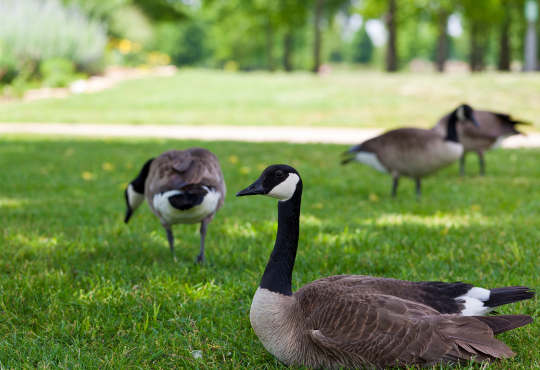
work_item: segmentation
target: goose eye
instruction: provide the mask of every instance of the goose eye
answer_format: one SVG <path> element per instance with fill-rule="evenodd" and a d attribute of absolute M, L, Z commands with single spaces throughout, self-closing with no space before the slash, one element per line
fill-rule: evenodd
<path fill-rule="evenodd" d="M 283 171 L 279 170 L 278 171 L 277 170 L 275 174 L 276 176 L 277 177 L 282 177 L 283 175 Z"/>

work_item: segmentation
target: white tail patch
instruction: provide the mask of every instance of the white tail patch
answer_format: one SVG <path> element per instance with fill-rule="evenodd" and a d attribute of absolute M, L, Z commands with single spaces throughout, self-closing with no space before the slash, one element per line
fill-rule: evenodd
<path fill-rule="evenodd" d="M 289 173 L 288 178 L 273 188 L 267 195 L 267 196 L 279 199 L 281 201 L 286 201 L 290 199 L 294 194 L 296 190 L 296 186 L 300 180 L 299 176 L 293 173 Z"/>
<path fill-rule="evenodd" d="M 375 153 L 365 152 L 360 152 L 355 155 L 355 161 L 365 164 L 375 169 L 380 172 L 384 173 L 388 173 L 388 171 L 382 164 Z"/>
<path fill-rule="evenodd" d="M 135 191 L 132 184 L 129 184 L 127 189 L 127 193 L 128 201 L 130 208 L 134 211 L 143 203 L 144 199 L 144 194 L 139 193 Z"/>
<path fill-rule="evenodd" d="M 184 193 L 179 190 L 173 190 L 163 193 L 155 194 L 153 200 L 153 206 L 158 213 L 161 220 L 170 225 L 182 223 L 183 224 L 189 224 L 201 222 L 207 216 L 215 212 L 219 200 L 221 196 L 219 192 L 204 187 L 208 192 L 205 196 L 202 203 L 196 206 L 186 210 L 180 210 L 172 206 L 169 201 L 169 197 Z"/>
<path fill-rule="evenodd" d="M 490 149 L 497 149 L 502 144 L 503 140 L 507 138 L 509 136 L 505 135 L 502 135 L 504 136 L 499 136 L 496 140 L 490 147 Z"/>
<path fill-rule="evenodd" d="M 494 308 L 484 306 L 484 302 L 488 300 L 491 292 L 489 290 L 477 287 L 473 287 L 465 294 L 456 298 L 457 301 L 461 300 L 465 301 L 465 309 L 461 313 L 462 315 L 467 316 L 480 316 L 484 315 Z"/>

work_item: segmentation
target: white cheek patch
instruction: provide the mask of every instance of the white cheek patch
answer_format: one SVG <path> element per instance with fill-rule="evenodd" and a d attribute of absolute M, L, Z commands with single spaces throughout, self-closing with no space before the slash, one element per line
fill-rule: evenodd
<path fill-rule="evenodd" d="M 375 153 L 364 152 L 360 152 L 355 155 L 355 161 L 365 164 L 383 173 L 388 173 L 388 171 L 382 164 Z"/>
<path fill-rule="evenodd" d="M 460 106 L 457 111 L 457 118 L 461 121 L 465 121 L 466 119 L 464 111 L 464 107 L 462 106 Z"/>
<path fill-rule="evenodd" d="M 267 195 L 267 196 L 271 197 L 276 198 L 282 201 L 286 201 L 290 199 L 294 194 L 296 190 L 296 186 L 300 180 L 299 176 L 293 173 L 289 173 L 289 175 L 287 179 L 272 189 Z"/>
<path fill-rule="evenodd" d="M 132 185 L 133 184 L 129 184 L 128 189 L 127 187 L 128 200 L 130 208 L 133 210 L 137 209 L 143 202 L 144 200 L 144 194 L 139 193 L 135 191 Z"/>

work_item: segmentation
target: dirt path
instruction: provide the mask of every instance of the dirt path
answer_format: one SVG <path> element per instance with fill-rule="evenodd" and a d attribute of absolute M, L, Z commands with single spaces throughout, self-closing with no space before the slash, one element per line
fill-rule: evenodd
<path fill-rule="evenodd" d="M 34 134 L 103 137 L 141 137 L 208 140 L 210 141 L 221 140 L 258 142 L 324 143 L 347 144 L 359 143 L 380 134 L 384 131 L 379 129 L 345 128 L 315 127 L 265 126 L 233 126 L 145 125 L 103 124 L 73 124 L 51 123 L 0 123 L 0 134 L 13 133 L 29 133 Z M 506 148 L 535 147 L 540 147 L 540 133 L 531 133 L 526 136 L 522 135 L 510 137 L 504 141 L 502 146 Z"/>

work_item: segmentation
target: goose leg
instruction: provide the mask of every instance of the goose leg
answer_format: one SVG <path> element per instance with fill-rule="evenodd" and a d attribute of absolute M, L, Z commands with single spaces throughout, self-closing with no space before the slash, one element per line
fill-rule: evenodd
<path fill-rule="evenodd" d="M 397 194 L 397 190 L 399 182 L 399 178 L 398 176 L 394 176 L 393 179 L 392 193 L 392 197 L 395 198 Z"/>
<path fill-rule="evenodd" d="M 459 170 L 460 176 L 464 176 L 465 174 L 465 153 L 463 153 L 460 159 L 460 168 Z"/>
<path fill-rule="evenodd" d="M 485 175 L 485 170 L 484 153 L 482 152 L 478 152 L 480 168 L 480 175 L 483 176 Z"/>
<path fill-rule="evenodd" d="M 173 236 L 171 225 L 165 225 L 164 223 L 163 227 L 165 228 L 167 234 L 167 238 L 169 243 L 172 255 L 175 261 L 176 261 L 176 258 L 174 248 L 174 234 Z"/>
<path fill-rule="evenodd" d="M 416 179 L 416 195 L 418 200 L 420 199 L 421 195 L 421 181 L 420 179 Z"/>
<path fill-rule="evenodd" d="M 205 253 L 204 249 L 205 245 L 205 239 L 207 231 L 207 227 L 209 222 L 206 218 L 201 222 L 200 233 L 201 239 L 200 248 L 200 252 L 198 256 L 197 257 L 197 262 L 200 263 L 204 263 L 205 261 Z"/>

